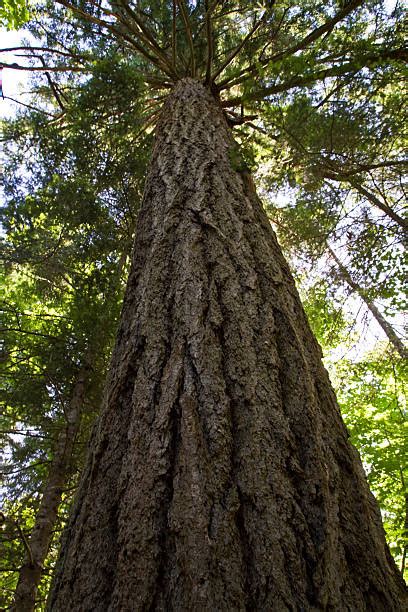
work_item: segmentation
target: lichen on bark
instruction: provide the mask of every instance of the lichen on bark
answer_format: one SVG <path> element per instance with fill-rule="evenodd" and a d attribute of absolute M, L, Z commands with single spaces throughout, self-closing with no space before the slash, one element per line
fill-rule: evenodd
<path fill-rule="evenodd" d="M 218 102 L 200 82 L 185 78 L 176 85 L 162 111 L 138 223 L 132 265 L 102 412 L 94 433 L 90 455 L 66 536 L 49 603 L 49 610 L 129 611 L 304 610 L 398 611 L 405 596 L 403 583 L 386 546 L 378 508 L 368 489 L 359 458 L 350 444 L 317 345 L 311 332 L 290 273 L 248 173 L 234 168 L 229 155 L 235 144 Z"/>

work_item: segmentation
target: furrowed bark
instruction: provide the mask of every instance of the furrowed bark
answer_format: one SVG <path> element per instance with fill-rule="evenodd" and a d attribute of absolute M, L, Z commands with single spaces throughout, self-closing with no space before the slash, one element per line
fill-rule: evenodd
<path fill-rule="evenodd" d="M 53 532 L 56 524 L 63 491 L 66 486 L 72 464 L 72 454 L 76 436 L 79 429 L 84 399 L 85 388 L 89 366 L 84 366 L 80 371 L 74 387 L 71 401 L 66 415 L 67 423 L 59 435 L 53 459 L 50 465 L 48 476 L 42 496 L 40 506 L 35 520 L 35 524 L 28 542 L 29 549 L 25 562 L 20 570 L 12 610 L 16 612 L 32 612 L 35 608 L 36 595 L 41 580 L 44 562 L 49 550 Z"/>
<path fill-rule="evenodd" d="M 258 610 L 282 612 L 304 610 L 399 611 L 405 599 L 403 582 L 386 546 L 378 508 L 369 491 L 357 453 L 350 445 L 316 342 L 310 330 L 292 278 L 248 173 L 237 169 L 237 149 L 218 103 L 204 86 L 191 78 L 178 83 L 163 108 L 137 228 L 132 266 L 102 412 L 93 436 L 90 455 L 66 536 L 47 609 L 58 612 L 70 609 L 96 612 Z"/>

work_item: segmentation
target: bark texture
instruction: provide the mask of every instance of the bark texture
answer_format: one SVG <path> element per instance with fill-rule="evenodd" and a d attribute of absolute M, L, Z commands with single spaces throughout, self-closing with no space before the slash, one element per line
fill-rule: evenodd
<path fill-rule="evenodd" d="M 58 510 L 61 503 L 62 495 L 72 468 L 72 456 L 75 440 L 80 426 L 87 376 L 90 367 L 86 365 L 80 371 L 73 389 L 72 397 L 66 413 L 67 423 L 58 436 L 56 446 L 33 529 L 27 545 L 28 549 L 25 562 L 20 569 L 12 610 L 16 612 L 32 612 L 35 608 L 37 590 L 41 580 L 44 562 L 48 553 L 53 533 L 58 517 Z"/>
<path fill-rule="evenodd" d="M 248 174 L 240 164 L 237 149 L 218 103 L 202 84 L 189 78 L 178 82 L 162 113 L 138 224 L 132 267 L 102 413 L 94 434 L 89 460 L 68 530 L 49 603 L 52 612 L 79 611 L 267 611 L 400 611 L 404 600 L 404 585 L 386 546 L 378 508 L 368 489 L 357 452 L 350 446 L 331 387 L 289 271 Z"/>

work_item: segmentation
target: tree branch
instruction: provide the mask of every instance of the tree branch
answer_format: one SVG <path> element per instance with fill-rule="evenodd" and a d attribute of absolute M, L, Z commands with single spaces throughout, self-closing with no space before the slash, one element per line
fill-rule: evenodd
<path fill-rule="evenodd" d="M 20 47 L 0 48 L 0 53 L 9 53 L 17 51 L 22 51 L 35 52 L 40 51 L 46 53 L 54 53 L 62 56 L 80 60 L 81 59 L 86 59 L 86 56 L 80 56 L 74 53 L 71 53 L 66 51 L 62 51 L 48 47 L 26 47 L 22 46 Z"/>
<path fill-rule="evenodd" d="M 324 34 L 331 31 L 337 23 L 341 21 L 358 7 L 364 4 L 364 0 L 351 0 L 348 2 L 344 3 L 344 6 L 336 15 L 314 30 L 301 40 L 285 50 L 279 52 L 264 60 L 265 63 L 280 61 L 282 59 L 308 47 L 312 43 L 322 36 Z"/>
<path fill-rule="evenodd" d="M 195 73 L 196 69 L 195 64 L 195 55 L 194 46 L 191 27 L 189 18 L 186 6 L 184 0 L 177 0 L 177 3 L 180 9 L 182 16 L 184 24 L 187 37 L 189 43 L 191 59 L 191 76 L 195 77 Z"/>
<path fill-rule="evenodd" d="M 8 64 L 0 61 L 0 67 L 16 70 L 39 72 L 45 72 L 43 71 L 54 72 L 83 72 L 87 70 L 83 67 L 67 66 L 23 66 L 16 63 Z"/>
<path fill-rule="evenodd" d="M 176 21 L 177 13 L 176 0 L 173 0 L 172 5 L 172 59 L 173 69 L 176 70 L 177 47 L 177 30 Z"/>
<path fill-rule="evenodd" d="M 300 50 L 307 48 L 313 42 L 319 38 L 324 34 L 331 31 L 337 23 L 343 19 L 356 8 L 364 3 L 364 0 L 352 0 L 332 18 L 311 32 L 299 42 L 284 50 L 264 59 L 259 63 L 264 67 L 271 63 L 279 61 L 295 53 Z M 230 86 L 236 85 L 241 83 L 252 75 L 256 74 L 258 70 L 258 66 L 250 66 L 242 72 L 240 77 L 235 80 Z M 228 80 L 219 84 L 219 89 L 223 90 L 228 83 Z"/>
<path fill-rule="evenodd" d="M 206 74 L 205 81 L 206 85 L 211 85 L 211 70 L 213 59 L 214 52 L 213 39 L 212 25 L 211 14 L 216 5 L 216 1 L 209 6 L 209 0 L 206 0 L 205 4 L 206 10 L 205 20 L 206 24 L 207 51 Z"/>
<path fill-rule="evenodd" d="M 140 30 L 141 31 L 135 31 L 132 27 L 132 32 L 142 40 L 153 52 L 163 65 L 163 68 L 169 76 L 174 75 L 173 69 L 168 59 L 161 48 L 156 42 L 152 33 L 138 16 L 136 12 L 131 8 L 126 0 L 120 0 L 121 4 L 130 17 L 136 23 Z M 126 26 L 128 24 L 121 20 L 121 23 Z"/>
<path fill-rule="evenodd" d="M 45 75 L 56 100 L 61 110 L 65 112 L 65 107 L 61 99 L 57 89 L 52 80 L 49 72 L 45 72 Z M 43 58 L 41 57 L 40 56 L 40 60 L 45 67 L 45 62 Z"/>
<path fill-rule="evenodd" d="M 253 92 L 227 100 L 221 104 L 225 107 L 232 106 L 238 106 L 242 101 L 257 100 L 263 100 L 266 96 L 287 91 L 293 88 L 313 84 L 328 78 L 347 75 L 351 73 L 356 73 L 365 67 L 379 65 L 387 60 L 404 61 L 408 60 L 408 51 L 404 49 L 397 49 L 389 50 L 383 49 L 381 53 L 367 55 L 342 65 L 320 70 L 316 72 L 303 75 L 296 75 L 281 83 L 263 87 Z M 243 81 L 234 80 L 220 89 L 224 89 L 232 87 Z"/>
<path fill-rule="evenodd" d="M 408 221 L 403 218 L 399 215 L 390 207 L 378 198 L 371 192 L 370 192 L 362 185 L 354 179 L 348 178 L 344 179 L 348 181 L 352 187 L 372 204 L 384 212 L 388 216 L 392 219 L 406 231 L 408 231 Z M 336 179 L 341 180 L 343 179 Z"/>
<path fill-rule="evenodd" d="M 347 269 L 327 243 L 327 249 L 330 256 L 334 261 L 338 268 L 340 276 L 350 287 L 364 302 L 371 313 L 388 338 L 390 342 L 402 357 L 403 358 L 407 357 L 407 351 L 401 339 L 398 337 L 393 328 L 383 316 L 380 312 L 375 304 L 368 298 L 364 289 L 355 282 Z"/>
<path fill-rule="evenodd" d="M 212 83 L 217 78 L 234 59 L 242 49 L 247 42 L 248 42 L 255 32 L 262 24 L 266 15 L 266 10 L 261 18 L 254 25 L 250 32 L 245 36 L 241 42 L 232 52 L 215 72 L 211 78 Z"/>
<path fill-rule="evenodd" d="M 12 101 L 12 102 L 20 105 L 31 110 L 36 112 L 45 114 L 53 118 L 54 120 L 55 116 L 54 114 L 49 112 L 42 109 L 38 109 L 35 107 L 31 105 L 21 102 L 20 101 L 15 99 L 8 96 L 3 96 L 3 99 Z"/>
<path fill-rule="evenodd" d="M 125 32 L 123 32 L 110 23 L 95 17 L 77 7 L 67 0 L 54 0 L 59 4 L 79 15 L 85 20 L 107 29 L 108 31 L 125 40 L 139 52 L 143 56 L 171 77 L 172 75 L 166 71 L 158 60 L 157 56 L 153 56 L 136 40 L 132 36 L 128 36 Z"/>

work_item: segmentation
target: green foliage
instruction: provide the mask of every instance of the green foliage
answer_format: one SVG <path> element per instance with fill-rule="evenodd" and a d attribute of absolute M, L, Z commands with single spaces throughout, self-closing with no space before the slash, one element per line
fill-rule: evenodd
<path fill-rule="evenodd" d="M 85 0 L 77 3 L 86 14 L 63 10 L 56 2 L 44 1 L 28 29 L 44 49 L 43 62 L 55 70 L 33 79 L 32 112 L 21 112 L 16 120 L 3 126 L 7 161 L 4 172 L 6 204 L 3 208 L 4 255 L 0 361 L 0 393 L 4 414 L 0 443 L 7 457 L 3 560 L 5 594 L 0 606 L 8 607 L 25 552 L 22 534 L 30 536 L 59 433 L 65 425 L 65 410 L 82 363 L 90 347 L 93 357 L 82 424 L 76 443 L 55 535 L 44 572 L 38 600 L 39 609 L 43 606 L 58 545 L 58 538 L 79 474 L 92 421 L 97 411 L 123 292 L 124 278 L 156 122 L 168 91 L 177 79 L 192 74 L 204 80 L 227 110 L 240 146 L 230 150 L 231 166 L 242 173 L 257 168 L 267 208 L 285 250 L 296 270 L 308 317 L 325 353 L 348 346 L 355 340 L 347 297 L 356 292 L 329 253 L 335 251 L 366 301 L 378 301 L 384 313 L 391 317 L 403 308 L 404 257 L 399 215 L 402 219 L 405 107 L 403 100 L 403 13 L 399 3 L 390 15 L 382 1 L 368 1 L 330 26 L 332 18 L 348 3 L 304 1 L 216 2 L 210 20 L 213 49 L 209 83 L 207 77 L 209 53 L 206 2 L 187 2 L 188 28 L 178 9 L 173 32 L 173 2 L 143 0 L 131 5 L 160 48 L 145 39 L 120 2 L 109 3 L 113 16 L 103 11 L 108 6 Z M 341 361 L 332 373 L 352 437 L 368 469 L 370 483 L 382 507 L 391 548 L 399 561 L 403 552 L 404 482 L 402 459 L 407 450 L 403 430 L 407 411 L 402 405 L 403 367 L 393 352 L 386 348 L 358 361 Z M 27 19 L 25 3 L 9 0 L 0 4 L 0 22 L 14 28 Z M 325 24 L 329 26 L 311 41 L 306 36 Z M 99 21 L 116 22 L 116 33 Z"/>
<path fill-rule="evenodd" d="M 331 285 L 323 279 L 319 279 L 310 287 L 301 291 L 302 302 L 312 328 L 317 340 L 324 350 L 330 350 L 348 342 L 350 333 L 349 324 L 344 311 L 344 304 L 338 298 L 335 291 Z"/>
<path fill-rule="evenodd" d="M 126 115 L 128 124 L 120 133 L 124 104 L 114 124 L 106 121 L 106 104 L 110 99 L 101 86 L 102 62 L 95 67 L 95 75 L 81 92 L 71 91 L 65 102 L 71 109 L 68 129 L 62 132 L 54 123 L 48 124 L 35 112 L 5 126 L 8 157 L 4 170 L 4 187 L 8 201 L 2 209 L 4 266 L 2 274 L 1 319 L 0 401 L 3 415 L 0 444 L 7 458 L 5 467 L 6 515 L 2 548 L 3 592 L 0 607 L 10 606 L 20 567 L 26 555 L 23 536 L 29 538 L 54 454 L 58 437 L 66 425 L 66 409 L 70 402 L 77 377 L 87 355 L 91 355 L 92 367 L 88 374 L 81 426 L 66 479 L 66 488 L 38 596 L 38 607 L 42 610 L 55 558 L 59 537 L 80 471 L 91 427 L 100 404 L 104 379 L 115 333 L 124 286 L 128 256 L 133 239 L 134 221 L 141 194 L 150 137 L 133 134 L 139 145 L 139 156 L 133 154 L 129 138 L 123 139 L 123 131 L 132 132 L 140 119 L 138 111 Z M 122 78 L 123 86 L 134 89 L 135 83 L 118 65 L 116 83 Z M 131 94 L 123 91 L 125 99 Z"/>
<path fill-rule="evenodd" d="M 345 315 L 344 306 L 339 300 L 334 287 L 322 280 L 308 287 L 304 279 L 299 278 L 304 306 L 313 330 L 323 349 L 326 363 L 352 442 L 360 453 L 371 489 L 379 503 L 390 549 L 402 572 L 408 569 L 402 565 L 408 551 L 408 535 L 406 531 L 408 488 L 408 476 L 406 458 L 408 454 L 408 409 L 406 401 L 407 363 L 391 348 L 383 342 L 378 343 L 373 350 L 365 353 L 362 357 L 351 359 L 344 356 L 357 341 L 356 333 L 350 334 L 350 322 Z M 340 348 L 342 359 L 338 358 Z"/>
<path fill-rule="evenodd" d="M 383 347 L 356 363 L 344 361 L 337 368 L 335 383 L 342 411 L 353 442 L 361 453 L 366 470 L 370 486 L 382 510 L 384 526 L 386 530 L 391 551 L 400 565 L 403 553 L 408 548 L 408 535 L 405 530 L 408 490 L 408 472 L 406 460 L 408 453 L 408 409 L 406 401 L 407 364 L 393 353 Z"/>
<path fill-rule="evenodd" d="M 29 13 L 26 0 L 0 0 L 0 25 L 10 30 L 18 30 L 29 18 Z"/>

